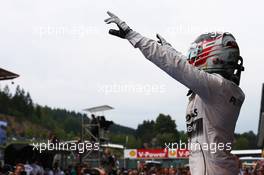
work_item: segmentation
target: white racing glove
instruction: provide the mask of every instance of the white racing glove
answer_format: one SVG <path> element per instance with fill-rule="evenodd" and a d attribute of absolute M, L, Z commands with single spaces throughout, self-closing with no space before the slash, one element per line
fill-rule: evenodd
<path fill-rule="evenodd" d="M 119 19 L 116 15 L 108 11 L 107 14 L 111 17 L 103 21 L 107 22 L 105 23 L 107 24 L 114 23 L 118 26 L 119 30 L 111 29 L 109 30 L 109 34 L 125 39 L 127 34 L 131 31 L 133 30 L 123 21 Z"/>

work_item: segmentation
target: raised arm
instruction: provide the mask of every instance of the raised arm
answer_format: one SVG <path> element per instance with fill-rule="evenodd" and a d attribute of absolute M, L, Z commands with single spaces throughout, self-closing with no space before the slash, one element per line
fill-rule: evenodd
<path fill-rule="evenodd" d="M 207 73 L 203 71 L 199 70 L 195 67 L 187 62 L 187 58 L 173 48 L 160 36 L 158 34 L 159 44 L 157 41 L 144 37 L 138 33 L 132 30 L 127 26 L 125 22 L 121 21 L 119 18 L 111 13 L 107 13 L 112 17 L 108 19 L 117 24 L 120 30 L 118 31 L 110 29 L 109 33 L 129 40 L 129 41 L 135 48 L 139 48 L 145 57 L 156 65 L 163 70 L 172 77 L 196 93 L 203 98 L 208 98 L 213 91 L 217 91 L 218 87 L 222 86 L 222 80 L 219 76 Z M 122 37 L 117 34 L 123 33 Z"/>

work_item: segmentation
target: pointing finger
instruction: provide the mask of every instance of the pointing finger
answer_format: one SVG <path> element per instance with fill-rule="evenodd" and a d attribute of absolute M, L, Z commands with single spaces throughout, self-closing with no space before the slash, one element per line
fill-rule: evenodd
<path fill-rule="evenodd" d="M 114 22 L 114 20 L 111 16 L 110 18 L 104 20 L 104 22 L 106 22 L 108 24 Z"/>
<path fill-rule="evenodd" d="M 116 15 L 109 11 L 107 11 L 107 14 L 111 17 L 118 17 Z"/>

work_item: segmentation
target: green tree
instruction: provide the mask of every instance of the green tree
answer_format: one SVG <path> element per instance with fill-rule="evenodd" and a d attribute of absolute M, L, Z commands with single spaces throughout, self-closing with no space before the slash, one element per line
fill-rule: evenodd
<path fill-rule="evenodd" d="M 5 86 L 3 91 L 0 91 L 0 103 L 1 105 L 0 112 L 6 114 L 10 112 L 10 100 L 12 96 L 10 93 L 9 87 L 7 86 Z"/>
<path fill-rule="evenodd" d="M 165 147 L 165 143 L 171 143 L 176 142 L 177 139 L 175 134 L 173 133 L 160 133 L 156 135 L 157 143 L 155 144 L 158 144 L 153 146 L 158 147 L 164 148 Z"/>
<path fill-rule="evenodd" d="M 175 120 L 172 120 L 171 116 L 169 115 L 159 114 L 159 115 L 156 120 L 154 128 L 156 133 L 172 133 L 177 132 Z"/>
<path fill-rule="evenodd" d="M 179 131 L 179 141 L 180 139 L 182 143 L 188 143 L 188 137 L 186 133 L 186 132 L 183 131 Z"/>
<path fill-rule="evenodd" d="M 25 136 L 29 138 L 30 138 L 34 137 L 36 133 L 35 133 L 31 127 L 27 127 L 25 130 Z"/>
<path fill-rule="evenodd" d="M 247 138 L 243 137 L 239 137 L 239 138 L 235 140 L 235 145 L 234 143 L 233 149 L 248 149 L 249 145 L 249 142 Z"/>
<path fill-rule="evenodd" d="M 241 136 L 246 138 L 248 141 L 248 148 L 246 149 L 257 149 L 257 135 L 253 133 L 255 132 L 252 131 L 248 131 L 250 132 L 246 132 L 242 134 L 241 135 Z"/>
<path fill-rule="evenodd" d="M 155 136 L 155 131 L 154 126 L 155 128 L 155 122 L 152 120 L 146 120 L 146 121 L 144 120 L 142 124 L 139 124 L 137 128 L 136 133 L 137 138 L 140 138 L 143 144 L 144 143 L 149 143 Z"/>

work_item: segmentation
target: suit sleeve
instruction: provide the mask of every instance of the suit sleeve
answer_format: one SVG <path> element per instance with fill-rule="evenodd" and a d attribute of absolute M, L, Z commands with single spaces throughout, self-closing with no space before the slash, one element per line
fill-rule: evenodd
<path fill-rule="evenodd" d="M 221 85 L 222 87 L 223 82 L 221 78 L 213 74 L 210 74 L 198 69 L 192 65 L 187 62 L 187 58 L 179 52 L 177 51 L 169 45 L 160 45 L 157 41 L 144 37 L 135 31 L 131 31 L 126 38 L 127 38 L 132 45 L 136 48 L 139 48 L 145 57 L 173 78 L 181 83 L 190 89 L 197 94 L 202 98 L 208 99 L 215 90 L 216 92 Z"/>

